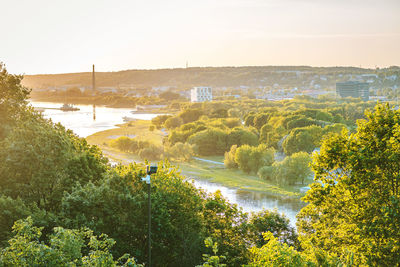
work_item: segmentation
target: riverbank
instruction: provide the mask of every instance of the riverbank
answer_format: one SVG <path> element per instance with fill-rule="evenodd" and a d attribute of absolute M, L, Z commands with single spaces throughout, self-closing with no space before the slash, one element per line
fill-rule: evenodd
<path fill-rule="evenodd" d="M 299 192 L 300 186 L 280 186 L 269 183 L 252 174 L 246 174 L 239 170 L 226 169 L 222 163 L 224 158 L 221 156 L 219 157 L 210 157 L 199 159 L 194 159 L 189 162 L 171 162 L 175 165 L 179 167 L 184 175 L 191 178 L 198 179 L 220 184 L 230 188 L 246 190 L 256 192 L 266 193 L 298 199 L 303 195 Z M 130 122 L 118 125 L 118 128 L 98 132 L 87 137 L 87 141 L 91 144 L 98 145 L 103 151 L 105 155 L 114 161 L 124 164 L 128 164 L 134 162 L 141 162 L 142 160 L 136 155 L 119 151 L 110 147 L 110 141 L 121 136 L 129 136 L 144 140 L 148 140 L 157 144 L 162 144 L 162 139 L 167 133 L 156 129 L 150 132 L 149 128 L 151 121 L 136 120 Z"/>

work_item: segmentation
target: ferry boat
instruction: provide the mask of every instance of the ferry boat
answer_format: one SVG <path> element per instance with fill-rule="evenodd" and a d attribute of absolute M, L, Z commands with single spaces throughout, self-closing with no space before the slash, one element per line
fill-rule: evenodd
<path fill-rule="evenodd" d="M 134 121 L 137 119 L 130 117 L 125 116 L 121 118 L 124 120 L 122 121 L 127 122 Z"/>
<path fill-rule="evenodd" d="M 62 107 L 60 107 L 60 110 L 65 111 L 77 111 L 81 109 L 74 107 L 73 106 L 72 104 L 68 104 L 64 103 Z"/>

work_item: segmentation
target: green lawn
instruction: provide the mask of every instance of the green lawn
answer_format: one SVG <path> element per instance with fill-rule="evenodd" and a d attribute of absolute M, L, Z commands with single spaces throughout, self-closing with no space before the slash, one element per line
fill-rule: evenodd
<path fill-rule="evenodd" d="M 226 169 L 223 165 L 216 166 L 215 164 L 192 160 L 191 162 L 177 163 L 182 171 L 186 176 L 202 179 L 211 180 L 209 181 L 222 184 L 228 187 L 248 190 L 251 191 L 275 193 L 281 195 L 299 197 L 299 187 L 280 187 L 269 183 L 261 179 L 257 176 L 253 174 L 247 174 L 239 170 Z"/>

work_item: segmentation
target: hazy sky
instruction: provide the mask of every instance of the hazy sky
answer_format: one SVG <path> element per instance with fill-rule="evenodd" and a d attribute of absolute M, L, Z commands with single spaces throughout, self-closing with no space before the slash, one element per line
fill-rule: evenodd
<path fill-rule="evenodd" d="M 97 0 L 0 0 L 1 31 L 0 36 L 0 60 L 5 63 L 9 72 L 25 74 L 78 72 L 91 71 L 91 65 L 96 64 L 97 71 L 114 71 L 138 68 L 165 68 L 184 67 L 187 60 L 190 66 L 290 65 L 383 67 L 400 64 L 400 0 L 181 0 L 112 0 L 107 1 Z"/>

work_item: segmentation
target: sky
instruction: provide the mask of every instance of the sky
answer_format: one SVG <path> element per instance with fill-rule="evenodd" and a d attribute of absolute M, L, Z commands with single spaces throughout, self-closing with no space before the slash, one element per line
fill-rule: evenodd
<path fill-rule="evenodd" d="M 189 67 L 224 66 L 305 65 L 314 66 L 352 66 L 373 68 L 400 65 L 400 0 L 140 0 L 0 0 L 0 16 L 2 26 L 0 32 L 0 59 L 11 74 L 31 74 L 88 72 L 95 63 L 97 71 L 115 71 L 131 69 L 181 68 L 188 62 Z"/>

